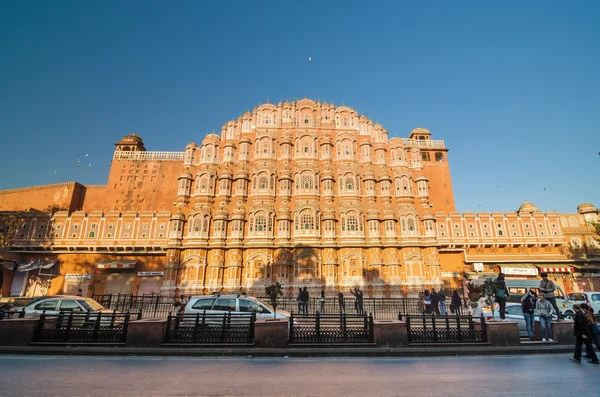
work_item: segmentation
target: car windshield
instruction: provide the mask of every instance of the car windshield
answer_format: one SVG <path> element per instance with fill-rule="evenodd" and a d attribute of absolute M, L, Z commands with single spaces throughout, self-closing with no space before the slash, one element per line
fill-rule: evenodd
<path fill-rule="evenodd" d="M 276 311 L 275 310 L 272 306 L 268 304 L 263 301 L 257 300 L 262 305 L 269 309 L 272 312 Z"/>
<path fill-rule="evenodd" d="M 91 299 L 85 299 L 78 302 L 88 311 L 97 311 L 106 310 L 104 307 L 97 302 Z"/>

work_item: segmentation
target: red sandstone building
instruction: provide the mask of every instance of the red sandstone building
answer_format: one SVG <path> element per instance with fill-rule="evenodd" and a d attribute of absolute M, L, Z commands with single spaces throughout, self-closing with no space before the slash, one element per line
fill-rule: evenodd
<path fill-rule="evenodd" d="M 599 220 L 595 206 L 582 203 L 575 214 L 542 213 L 532 203 L 525 203 L 515 213 L 456 212 L 445 141 L 432 140 L 429 130 L 416 128 L 405 138 L 389 138 L 387 130 L 350 108 L 304 99 L 293 103 L 265 104 L 224 125 L 220 135 L 208 134 L 200 144 L 190 143 L 183 152 L 147 151 L 141 138 L 134 133 L 117 142 L 107 185 L 95 186 L 67 183 L 0 191 L 0 205 L 6 229 L 7 218 L 18 216 L 18 224 L 2 255 L 17 261 L 20 266 L 6 265 L 2 296 L 15 296 L 82 292 L 87 295 L 108 293 L 141 294 L 155 293 L 172 294 L 178 289 L 186 294 L 244 290 L 261 295 L 265 285 L 278 280 L 291 294 L 300 285 L 332 294 L 359 285 L 371 296 L 395 296 L 414 293 L 428 287 L 461 287 L 463 280 L 502 271 L 509 277 L 535 277 L 544 269 L 567 290 L 600 289 L 600 247 L 588 222 Z"/>

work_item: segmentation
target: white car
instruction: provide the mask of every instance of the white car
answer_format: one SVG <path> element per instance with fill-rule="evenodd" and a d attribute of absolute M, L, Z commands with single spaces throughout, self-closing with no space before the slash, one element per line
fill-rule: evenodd
<path fill-rule="evenodd" d="M 507 303 L 506 308 L 506 319 L 512 321 L 517 322 L 519 332 L 520 336 L 524 336 L 527 337 L 527 333 L 525 321 L 522 310 L 521 304 L 511 303 Z M 492 318 L 492 313 L 489 307 L 483 310 L 483 314 L 487 321 L 493 318 L 500 319 L 499 310 L 498 305 L 495 305 L 494 315 Z M 534 318 L 535 321 L 539 321 L 539 316 L 535 315 Z M 553 320 L 557 320 L 557 316 L 553 315 Z"/>
<path fill-rule="evenodd" d="M 276 310 L 268 304 L 254 297 L 241 295 L 217 295 L 215 296 L 195 296 L 191 298 L 184 308 L 183 313 L 187 315 L 201 313 L 222 315 L 227 313 L 236 314 L 248 314 L 255 313 L 257 319 L 264 318 L 277 318 L 281 319 L 290 317 L 290 313 L 282 310 Z"/>
<path fill-rule="evenodd" d="M 12 310 L 17 311 L 25 310 L 25 318 L 39 318 L 42 313 L 49 315 L 57 315 L 61 313 L 67 314 L 72 312 L 81 314 L 90 313 L 113 313 L 110 309 L 105 308 L 93 299 L 80 296 L 62 295 L 48 296 L 39 297 L 34 299 L 24 307 L 16 307 Z"/>
<path fill-rule="evenodd" d="M 582 292 L 575 292 L 569 293 L 567 297 L 569 306 L 569 308 L 563 312 L 566 318 L 571 318 L 574 314 L 572 307 L 575 304 L 580 304 L 585 303 L 592 308 L 595 313 L 598 313 L 600 310 L 600 292 L 595 292 L 586 291 Z"/>

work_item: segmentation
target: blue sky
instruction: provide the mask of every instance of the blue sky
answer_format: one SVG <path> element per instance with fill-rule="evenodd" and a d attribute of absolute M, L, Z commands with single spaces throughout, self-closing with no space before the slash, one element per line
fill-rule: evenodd
<path fill-rule="evenodd" d="M 600 207 L 600 23 L 600 2 L 530 1 L 526 2 L 432 1 L 355 2 L 351 1 L 256 2 L 44 1 L 33 2 L 0 1 L 0 146 L 2 150 L 1 189 L 71 181 L 87 184 L 105 184 L 115 141 L 136 130 L 150 150 L 180 151 L 192 140 L 200 142 L 206 133 L 219 130 L 225 122 L 264 102 L 306 97 L 351 106 L 387 127 L 391 136 L 406 137 L 416 125 L 430 129 L 434 138 L 446 141 L 458 210 L 515 210 L 526 198 L 541 209 L 574 212 L 578 204 L 590 201 Z"/>

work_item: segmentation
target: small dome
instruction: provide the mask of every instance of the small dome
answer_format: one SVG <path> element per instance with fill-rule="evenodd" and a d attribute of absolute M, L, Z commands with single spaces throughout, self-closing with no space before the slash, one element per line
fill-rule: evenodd
<path fill-rule="evenodd" d="M 591 213 L 596 213 L 597 211 L 594 205 L 590 203 L 581 203 L 577 208 L 578 213 L 582 214 Z"/>
<path fill-rule="evenodd" d="M 525 213 L 532 213 L 538 211 L 537 207 L 532 203 L 525 201 L 519 208 L 517 212 L 518 214 Z"/>
<path fill-rule="evenodd" d="M 192 142 L 187 145 L 186 145 L 185 149 L 196 148 L 197 148 L 197 146 L 192 140 Z"/>
<path fill-rule="evenodd" d="M 410 135 L 417 134 L 426 134 L 430 135 L 431 134 L 429 130 L 424 128 L 416 127 L 418 128 L 416 128 L 412 130 Z"/>

